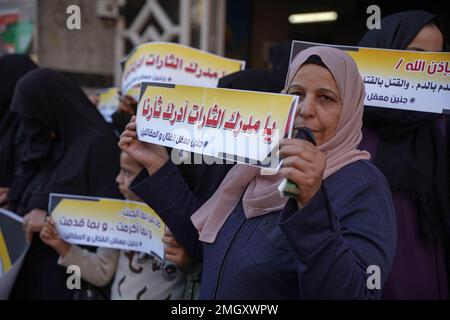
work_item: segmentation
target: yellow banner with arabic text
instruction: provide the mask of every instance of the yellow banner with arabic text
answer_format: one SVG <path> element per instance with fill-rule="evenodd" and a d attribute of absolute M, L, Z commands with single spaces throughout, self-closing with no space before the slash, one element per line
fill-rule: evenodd
<path fill-rule="evenodd" d="M 291 62 L 300 51 L 313 46 L 331 46 L 346 51 L 354 60 L 365 83 L 365 105 L 369 106 L 438 113 L 450 113 L 450 53 L 444 52 L 425 52 L 383 49 L 330 45 L 298 41 L 294 41 L 292 47 Z"/>
<path fill-rule="evenodd" d="M 208 87 L 216 87 L 219 79 L 224 76 L 244 69 L 245 65 L 245 61 L 232 59 L 223 57 L 190 47 L 174 43 L 162 42 L 151 42 L 139 46 L 133 50 L 123 63 L 122 92 L 127 94 L 135 86 L 145 82 L 152 82 L 176 84 L 190 85 Z"/>
<path fill-rule="evenodd" d="M 126 200 L 76 196 L 50 193 L 49 212 L 55 222 L 59 233 L 64 240 L 71 243 L 94 246 L 114 248 L 124 250 L 137 251 L 155 255 L 163 260 L 164 255 L 164 245 L 161 239 L 164 233 L 165 225 L 156 213 L 144 203 Z"/>
<path fill-rule="evenodd" d="M 209 156 L 261 167 L 278 168 L 280 160 L 276 151 L 280 138 L 291 136 L 298 97 L 291 95 L 213 88 L 209 88 L 179 85 L 166 85 L 151 83 L 142 84 L 140 100 L 137 113 L 137 130 L 139 139 L 143 141 Z"/>

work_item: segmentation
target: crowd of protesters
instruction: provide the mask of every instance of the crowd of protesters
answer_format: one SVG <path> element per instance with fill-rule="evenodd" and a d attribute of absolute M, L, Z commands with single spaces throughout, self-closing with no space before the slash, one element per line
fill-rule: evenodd
<path fill-rule="evenodd" d="M 56 71 L 39 67 L 25 55 L 7 55 L 0 57 L 0 206 L 21 215 L 25 234 L 30 246 L 10 295 L 11 299 L 448 299 L 449 241 L 450 237 L 449 154 L 450 122 L 447 115 L 364 106 L 365 88 L 356 64 L 346 52 L 334 48 L 317 46 L 302 51 L 289 62 L 289 49 L 279 48 L 270 70 L 243 70 L 220 79 L 218 87 L 296 95 L 299 99 L 292 139 L 281 139 L 279 152 L 284 162 L 277 174 L 263 175 L 258 168 L 240 164 L 173 164 L 169 148 L 139 141 L 136 130 L 136 99 L 123 93 L 111 124 L 105 121 L 92 101 L 80 87 Z M 156 211 L 167 226 L 163 238 L 165 255 L 163 261 L 150 254 L 107 248 L 82 247 L 63 241 L 48 211 L 49 193 L 125 199 L 144 202 Z M 448 51 L 445 33 L 438 16 L 422 11 L 406 11 L 382 19 L 383 29 L 368 31 L 358 45 L 363 47 L 440 52 Z M 69 290 L 66 285 L 68 265 L 81 266 L 83 282 L 81 290 Z M 301 187 L 297 198 L 281 198 L 277 187 L 285 177 Z M 371 288 L 367 283 L 369 266 L 377 266 L 381 271 L 381 288 Z M 294 137 L 301 126 L 311 129 L 316 144 Z"/>

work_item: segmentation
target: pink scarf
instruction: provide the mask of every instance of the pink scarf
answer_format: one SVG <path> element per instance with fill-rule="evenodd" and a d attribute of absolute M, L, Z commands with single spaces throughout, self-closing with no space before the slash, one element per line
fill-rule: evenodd
<path fill-rule="evenodd" d="M 287 85 L 282 92 L 287 92 L 296 74 L 305 61 L 312 55 L 318 55 L 331 72 L 337 84 L 343 107 L 334 138 L 317 147 L 326 155 L 326 165 L 323 180 L 345 166 L 353 162 L 364 159 L 370 159 L 370 153 L 356 149 L 362 138 L 362 121 L 364 102 L 364 83 L 352 58 L 343 51 L 328 47 L 313 47 L 300 52 L 290 64 Z M 262 215 L 282 209 L 287 202 L 287 198 L 281 198 L 277 188 L 282 180 L 281 175 L 261 175 L 259 168 L 242 165 L 235 165 L 229 172 L 219 187 L 210 199 L 192 215 L 191 220 L 199 232 L 199 240 L 213 244 L 219 231 L 242 197 L 243 208 L 247 219 Z"/>

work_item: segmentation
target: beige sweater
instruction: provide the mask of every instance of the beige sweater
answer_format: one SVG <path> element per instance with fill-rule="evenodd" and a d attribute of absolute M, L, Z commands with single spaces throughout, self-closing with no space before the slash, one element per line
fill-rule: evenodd
<path fill-rule="evenodd" d="M 114 276 L 114 281 L 111 290 L 111 299 L 114 300 L 120 299 L 137 300 L 183 299 L 183 295 L 186 285 L 186 281 L 184 273 L 177 267 L 173 264 L 167 261 L 161 262 L 153 256 L 136 252 L 99 247 L 96 252 L 91 252 L 76 245 L 71 245 L 71 249 L 65 257 L 60 257 L 57 263 L 63 266 L 78 265 L 81 271 L 81 277 L 86 281 L 96 286 L 101 287 L 109 283 Z"/>

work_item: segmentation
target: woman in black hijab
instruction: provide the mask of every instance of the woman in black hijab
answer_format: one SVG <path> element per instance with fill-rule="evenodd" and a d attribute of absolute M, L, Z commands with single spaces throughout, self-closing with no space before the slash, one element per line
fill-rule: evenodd
<path fill-rule="evenodd" d="M 10 106 L 16 84 L 19 79 L 28 72 L 37 68 L 36 64 L 26 55 L 15 54 L 11 54 L 0 57 L 0 70 L 1 74 L 0 81 L 0 207 L 7 205 L 7 193 L 11 184 L 16 167 L 19 160 L 20 149 L 22 136 L 19 132 L 19 121 L 14 113 L 10 111 Z"/>
<path fill-rule="evenodd" d="M 384 299 L 448 299 L 448 288 L 444 249 L 450 235 L 450 214 L 448 177 L 449 171 L 449 148 L 445 141 L 445 137 L 449 122 L 443 115 L 432 113 L 399 110 L 371 107 L 366 106 L 364 116 L 364 138 L 361 145 L 370 151 L 376 164 L 388 179 L 392 190 L 397 216 L 398 241 L 396 257 L 389 277 L 384 288 Z M 428 51 L 446 51 L 445 33 L 438 17 L 427 12 L 418 10 L 398 13 L 384 18 L 381 22 L 382 29 L 368 31 L 358 46 L 405 50 Z"/>
<path fill-rule="evenodd" d="M 37 67 L 36 65 L 28 56 L 19 54 L 8 54 L 0 57 L 0 69 L 1 73 L 0 82 L 0 122 L 3 122 L 7 115 L 11 102 L 14 92 L 15 86 L 18 80 L 24 75 Z"/>
<path fill-rule="evenodd" d="M 117 146 L 117 139 L 113 131 L 80 88 L 57 72 L 47 69 L 39 69 L 29 73 L 18 82 L 10 110 L 17 113 L 21 120 L 25 135 L 25 141 L 21 164 L 21 172 L 10 192 L 18 199 L 15 209 L 17 213 L 24 216 L 24 228 L 31 245 L 12 292 L 11 298 L 32 299 L 70 299 L 73 295 L 66 286 L 66 271 L 56 263 L 58 257 L 53 250 L 42 243 L 38 235 L 47 213 L 49 194 L 53 192 L 79 195 L 121 198 L 115 182 L 115 177 L 119 171 L 119 150 Z"/>

